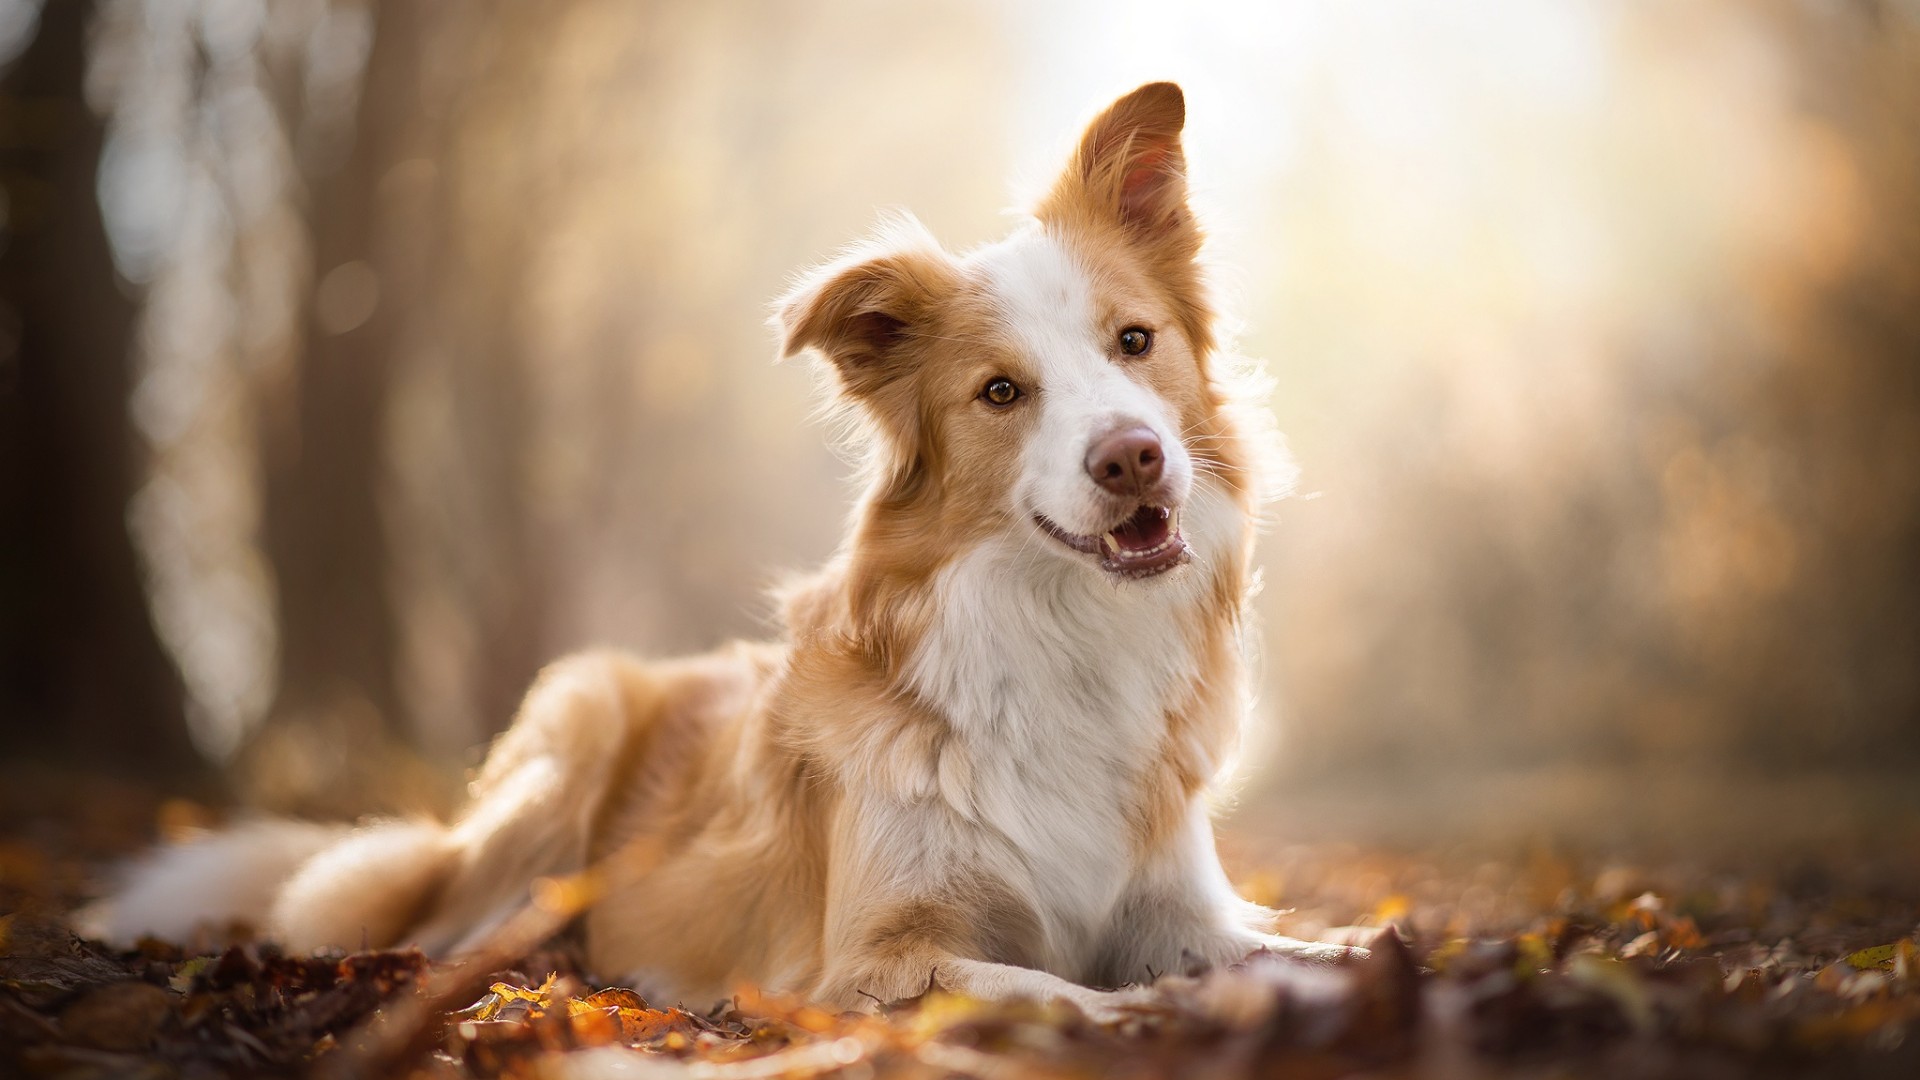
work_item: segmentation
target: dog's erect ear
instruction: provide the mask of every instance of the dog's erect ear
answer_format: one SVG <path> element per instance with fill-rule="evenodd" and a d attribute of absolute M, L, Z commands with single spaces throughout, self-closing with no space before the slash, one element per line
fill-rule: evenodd
<path fill-rule="evenodd" d="M 892 226 L 880 237 L 811 272 L 779 301 L 773 321 L 781 336 L 780 355 L 783 359 L 810 348 L 818 351 L 835 366 L 844 387 L 856 396 L 872 393 L 901 373 L 910 364 L 918 336 L 956 285 L 956 272 L 949 258 L 916 223 L 904 222 Z"/>
<path fill-rule="evenodd" d="M 1089 126 L 1066 170 L 1037 211 L 1040 219 L 1053 223 L 1116 221 L 1137 237 L 1150 242 L 1190 243 L 1197 249 L 1199 237 L 1187 207 L 1185 161 L 1180 139 L 1185 117 L 1184 97 L 1179 87 L 1170 81 L 1147 84 L 1120 98 Z"/>

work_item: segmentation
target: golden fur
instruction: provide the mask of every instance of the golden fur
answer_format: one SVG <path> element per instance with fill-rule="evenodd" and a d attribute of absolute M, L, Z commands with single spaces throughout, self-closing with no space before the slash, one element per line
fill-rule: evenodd
<path fill-rule="evenodd" d="M 451 827 L 377 825 L 342 838 L 295 871 L 267 915 L 271 930 L 296 946 L 416 943 L 447 953 L 467 948 L 522 901 L 533 879 L 606 864 L 607 890 L 584 917 L 590 965 L 603 976 L 636 978 L 695 1002 L 749 983 L 805 992 L 838 1007 L 903 997 L 938 981 L 986 996 L 1067 996 L 1098 1012 L 1119 999 L 1083 988 L 1133 983 L 1192 962 L 1226 963 L 1261 945 L 1322 959 L 1327 949 L 1261 935 L 1259 911 L 1232 898 L 1218 872 L 1201 796 L 1234 750 L 1247 709 L 1241 635 L 1262 477 L 1215 350 L 1214 319 L 1196 260 L 1202 239 L 1185 202 L 1181 91 L 1163 82 L 1126 95 L 1090 126 L 1062 177 L 1036 209 L 1034 233 L 1074 269 L 1096 325 L 1157 327 L 1150 353 L 1108 359 L 1163 409 L 1218 523 L 1215 545 L 1164 581 L 1106 583 L 1091 565 L 1062 565 L 1058 595 L 1121 605 L 1157 590 L 1188 589 L 1163 615 L 1183 657 L 1176 682 L 1151 703 L 1140 751 L 1111 750 L 1113 781 L 1090 788 L 1101 815 L 1048 836 L 1046 822 L 1076 809 L 1064 794 L 1008 827 L 981 803 L 1025 775 L 943 700 L 929 698 L 928 652 L 972 632 L 943 602 L 968 553 L 1010 535 L 1049 545 L 1007 495 L 1011 448 L 1032 443 L 1043 406 L 983 407 L 978 388 L 998 376 L 1045 394 L 1044 358 L 1011 332 L 1005 283 L 903 223 L 803 279 L 777 312 L 783 356 L 813 350 L 830 362 L 841 402 L 868 436 L 869 472 L 844 548 L 823 570 L 784 593 L 785 640 L 664 664 L 601 652 L 566 658 L 544 672 L 475 780 L 470 808 Z M 1111 904 L 1090 913 L 1064 909 L 1039 888 L 1054 856 L 1111 871 Z M 1023 729 L 1019 737 L 1047 747 L 1070 736 Z M 120 899 L 124 929 L 140 899 L 138 883 Z M 1120 846 L 1107 846 L 1103 822 L 1124 822 Z M 1103 746 L 1055 747 L 1101 760 Z M 1088 629 L 1125 642 L 1126 627 Z M 1034 821 L 1040 840 L 1011 836 Z M 894 849 L 935 854 L 892 860 Z M 377 897 L 356 902 L 347 883 Z M 923 848 L 916 829 L 942 837 Z"/>

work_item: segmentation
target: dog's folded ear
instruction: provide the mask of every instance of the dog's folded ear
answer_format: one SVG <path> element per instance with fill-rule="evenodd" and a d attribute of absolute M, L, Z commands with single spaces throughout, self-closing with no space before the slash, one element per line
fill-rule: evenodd
<path fill-rule="evenodd" d="M 876 237 L 805 275 L 777 304 L 772 322 L 781 336 L 780 355 L 783 359 L 813 348 L 833 364 L 845 389 L 857 396 L 876 391 L 908 367 L 940 305 L 954 291 L 959 276 L 950 259 L 916 221 L 903 219 L 890 223 Z"/>
<path fill-rule="evenodd" d="M 1037 216 L 1047 222 L 1084 225 L 1119 224 L 1140 240 L 1198 247 L 1199 235 L 1188 209 L 1184 154 L 1180 140 L 1186 114 L 1183 93 L 1174 82 L 1160 82 L 1144 85 L 1114 102 L 1088 128 L 1066 170 L 1039 208 Z"/>

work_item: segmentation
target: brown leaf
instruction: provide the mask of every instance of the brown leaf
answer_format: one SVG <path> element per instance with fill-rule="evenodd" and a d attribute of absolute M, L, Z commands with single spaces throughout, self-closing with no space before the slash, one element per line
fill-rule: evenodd
<path fill-rule="evenodd" d="M 678 1009 L 657 1010 L 621 1008 L 617 1012 L 624 1039 L 631 1043 L 644 1043 L 668 1039 L 677 1034 L 688 1039 L 698 1031 L 698 1025 L 690 1015 Z"/>
<path fill-rule="evenodd" d="M 610 987 L 594 992 L 586 997 L 570 1002 L 570 1008 L 600 1009 L 610 1007 L 637 1009 L 646 1009 L 650 1006 L 637 992 L 630 989 L 618 987 Z"/>
<path fill-rule="evenodd" d="M 123 966 L 93 955 L 68 955 L 64 956 L 24 956 L 0 957 L 0 982 L 16 994 L 21 1001 L 37 1009 L 58 1002 L 79 990 L 127 978 L 128 973 Z"/>

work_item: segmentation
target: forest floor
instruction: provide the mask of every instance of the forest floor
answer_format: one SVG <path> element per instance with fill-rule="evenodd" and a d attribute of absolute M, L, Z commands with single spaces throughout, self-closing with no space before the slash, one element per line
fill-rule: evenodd
<path fill-rule="evenodd" d="M 832 1013 L 745 990 L 725 1002 L 650 1002 L 583 969 L 564 937 L 478 969 L 433 964 L 410 950 L 291 957 L 260 941 L 207 950 L 156 941 L 125 953 L 76 938 L 60 919 L 95 889 L 109 861 L 209 812 L 120 781 L 15 768 L 0 777 L 0 1075 L 97 1077 L 354 1076 L 605 1078 L 921 1077 L 1564 1076 L 1920 1076 L 1920 854 L 1907 831 L 1897 847 L 1839 848 L 1708 865 L 1655 858 L 1642 864 L 1530 841 L 1471 850 L 1228 836 L 1229 859 L 1251 897 L 1287 909 L 1284 932 L 1376 939 L 1372 958 L 1316 973 L 1257 958 L 1234 970 L 1160 979 L 1157 1002 L 1114 1024 L 1094 1024 L 1065 1006 L 993 1005 L 962 999 L 935 987 L 878 1015 Z"/>

